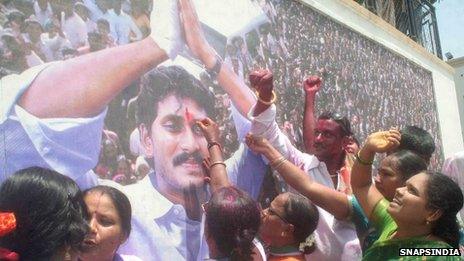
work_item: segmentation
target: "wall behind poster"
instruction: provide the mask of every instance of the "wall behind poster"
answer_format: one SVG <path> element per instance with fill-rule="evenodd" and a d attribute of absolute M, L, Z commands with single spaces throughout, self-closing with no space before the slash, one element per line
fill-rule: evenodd
<path fill-rule="evenodd" d="M 268 68 L 274 72 L 278 111 L 277 116 L 278 123 L 294 144 L 302 150 L 302 123 L 304 103 L 304 94 L 300 85 L 306 76 L 316 74 L 322 76 L 325 82 L 317 97 L 316 114 L 328 110 L 347 115 L 351 121 L 353 129 L 358 139 L 362 142 L 371 132 L 396 126 L 414 125 L 419 126 L 431 132 L 435 139 L 437 150 L 431 161 L 433 167 L 438 167 L 443 159 L 432 80 L 432 73 L 377 43 L 296 1 L 251 1 L 247 3 L 240 1 L 227 7 L 227 11 L 221 12 L 221 5 L 211 6 L 206 10 L 201 0 L 195 2 L 208 40 L 223 57 L 226 63 L 233 67 L 236 73 L 247 82 L 247 76 L 251 70 L 259 68 Z M 238 146 L 237 134 L 230 116 L 229 99 L 219 86 L 209 80 L 199 64 L 186 51 L 183 57 L 176 59 L 175 64 L 180 64 L 210 87 L 216 94 L 217 119 L 221 125 L 222 137 L 226 156 L 230 156 Z M 121 146 L 127 158 L 133 157 L 129 151 L 129 134 L 135 125 L 127 126 L 127 121 L 121 121 L 121 116 L 125 116 L 128 102 L 137 92 L 137 83 L 112 103 L 106 122 L 108 129 L 115 131 L 120 137 Z M 237 26 L 224 26 L 218 21 L 226 21 Z M 208 13 L 215 8 L 214 14 Z M 213 19 L 220 16 L 224 19 Z M 129 118 L 129 122 L 135 121 Z"/>

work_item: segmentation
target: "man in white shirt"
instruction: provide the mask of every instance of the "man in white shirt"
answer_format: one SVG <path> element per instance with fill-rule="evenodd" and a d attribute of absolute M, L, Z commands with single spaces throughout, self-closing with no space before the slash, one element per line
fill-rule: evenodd
<path fill-rule="evenodd" d="M 61 28 L 64 33 L 66 37 L 70 42 L 73 48 L 77 49 L 78 48 L 85 45 L 87 40 L 87 30 L 85 22 L 73 11 L 73 2 L 71 1 L 51 0 L 50 3 L 54 14 L 58 15 L 61 24 Z"/>
<path fill-rule="evenodd" d="M 90 19 L 90 12 L 87 6 L 80 2 L 76 2 L 74 6 L 74 10 L 85 23 L 87 28 L 87 32 L 92 32 L 96 30 L 97 28 L 96 22 Z"/>
<path fill-rule="evenodd" d="M 44 44 L 41 38 L 41 35 L 43 31 L 42 27 L 38 21 L 34 19 L 26 19 L 25 24 L 25 32 L 26 32 L 23 36 L 25 42 L 28 49 L 28 51 L 33 52 L 43 61 L 45 61 L 44 48 Z"/>
<path fill-rule="evenodd" d="M 33 7 L 34 9 L 35 17 L 41 25 L 43 27 L 45 27 L 46 22 L 53 17 L 53 13 L 50 5 L 48 1 L 49 0 L 36 0 L 34 3 Z"/>
<path fill-rule="evenodd" d="M 344 142 L 351 134 L 351 129 L 348 121 L 342 117 L 329 113 L 321 115 L 316 123 L 314 135 L 315 155 L 307 154 L 299 151 L 280 130 L 275 120 L 276 112 L 276 106 L 268 101 L 274 100 L 272 75 L 269 71 L 253 72 L 250 78 L 251 84 L 255 86 L 259 91 L 257 104 L 249 111 L 249 118 L 253 120 L 252 131 L 254 135 L 262 136 L 269 140 L 273 146 L 281 152 L 284 157 L 307 173 L 317 182 L 330 188 L 337 189 L 341 184 L 338 172 L 332 174 L 330 166 L 334 167 L 337 162 L 343 166 L 343 157 L 338 156 L 344 154 Z M 352 260 L 360 257 L 361 250 L 354 226 L 351 222 L 337 220 L 331 214 L 318 207 L 320 214 L 319 223 L 315 233 L 316 237 L 317 250 L 310 255 L 309 259 L 322 260 Z"/>
<path fill-rule="evenodd" d="M 114 16 L 114 27 L 115 39 L 118 45 L 126 44 L 135 41 L 142 40 L 142 34 L 140 30 L 136 25 L 130 16 L 128 15 L 121 9 L 122 5 L 122 0 L 114 0 L 113 6 Z"/>
<path fill-rule="evenodd" d="M 49 62 L 63 59 L 62 49 L 67 48 L 71 48 L 71 43 L 66 39 L 64 34 L 61 30 L 57 25 L 58 21 L 54 19 L 48 21 L 45 26 L 45 32 L 41 36 L 42 41 L 44 46 L 43 51 L 47 62 Z"/>

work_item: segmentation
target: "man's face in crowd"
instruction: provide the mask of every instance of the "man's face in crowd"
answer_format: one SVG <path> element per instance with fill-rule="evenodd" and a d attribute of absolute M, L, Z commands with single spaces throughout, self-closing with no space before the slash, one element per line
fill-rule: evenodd
<path fill-rule="evenodd" d="M 316 157 L 320 160 L 325 161 L 334 157 L 338 155 L 343 152 L 344 138 L 342 134 L 342 129 L 338 123 L 331 119 L 318 119 L 316 123 L 315 129 L 314 144 L 314 153 Z"/>
<path fill-rule="evenodd" d="M 107 36 L 109 34 L 110 30 L 109 26 L 107 24 L 99 22 L 98 24 L 97 22 L 97 28 L 98 32 L 105 36 Z"/>
<path fill-rule="evenodd" d="M 33 22 L 29 23 L 26 29 L 27 32 L 31 41 L 34 42 L 36 42 L 40 40 L 40 38 L 42 31 L 41 25 L 38 23 Z"/>
<path fill-rule="evenodd" d="M 204 109 L 199 106 L 195 101 L 189 98 L 179 98 L 174 95 L 170 95 L 157 104 L 157 115 L 151 126 L 148 136 L 146 128 L 142 128 L 142 141 L 146 149 L 147 157 L 153 157 L 155 169 L 160 188 L 166 188 L 172 191 L 182 192 L 183 189 L 187 189 L 191 184 L 197 187 L 204 185 L 204 171 L 202 167 L 202 161 L 204 157 L 208 155 L 206 140 L 196 122 L 203 119 L 208 116 Z"/>

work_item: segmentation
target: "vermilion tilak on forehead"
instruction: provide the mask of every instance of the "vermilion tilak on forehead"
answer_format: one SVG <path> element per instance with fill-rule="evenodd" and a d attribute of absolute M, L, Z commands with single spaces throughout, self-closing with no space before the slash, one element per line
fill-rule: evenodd
<path fill-rule="evenodd" d="M 193 116 L 189 111 L 187 107 L 185 109 L 185 115 L 184 115 L 186 122 L 191 122 L 193 120 Z"/>

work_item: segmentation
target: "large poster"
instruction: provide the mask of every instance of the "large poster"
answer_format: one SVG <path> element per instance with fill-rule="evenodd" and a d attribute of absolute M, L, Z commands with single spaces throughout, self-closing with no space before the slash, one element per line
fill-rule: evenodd
<path fill-rule="evenodd" d="M 85 184 L 112 184 L 125 192 L 133 204 L 133 237 L 120 249 L 121 253 L 132 254 L 151 260 L 182 259 L 193 260 L 202 258 L 206 251 L 201 220 L 200 204 L 189 205 L 192 196 L 199 197 L 201 202 L 207 201 L 208 190 L 203 180 L 204 173 L 200 166 L 207 153 L 207 143 L 191 120 L 212 117 L 220 126 L 220 138 L 231 181 L 257 198 L 261 191 L 274 190 L 272 185 L 260 186 L 268 168 L 259 156 L 247 154 L 243 140 L 249 123 L 241 105 L 235 104 L 229 94 L 231 87 L 204 70 L 205 64 L 185 43 L 176 47 L 177 58 L 167 61 L 121 88 L 120 92 L 95 119 L 73 119 L 70 127 L 88 124 L 90 129 L 70 129 L 72 135 L 65 137 L 44 125 L 61 123 L 67 117 L 43 122 L 14 106 L 20 99 L 6 91 L 1 93 L 3 134 L 2 149 L 2 181 L 24 162 L 36 160 L 28 154 L 22 158 L 23 147 L 38 150 L 43 157 L 53 154 L 52 160 L 46 160 L 38 165 L 53 168 L 63 162 L 78 166 L 74 168 L 61 167 L 62 172 Z M 397 126 L 416 125 L 430 132 L 434 137 L 437 150 L 431 161 L 431 167 L 437 167 L 443 160 L 431 72 L 343 25 L 297 1 L 287 0 L 194 0 L 202 31 L 208 43 L 234 73 L 231 82 L 249 89 L 248 75 L 254 70 L 265 68 L 273 72 L 276 95 L 277 123 L 293 145 L 303 151 L 302 124 L 305 98 L 302 83 L 309 75 L 321 76 L 324 82 L 316 100 L 316 116 L 325 111 L 333 111 L 347 116 L 357 139 L 362 142 L 371 132 Z M 10 3 L 3 4 L 2 59 L 0 63 L 3 75 L 20 73 L 31 67 L 47 62 L 72 59 L 99 51 L 104 52 L 135 41 L 141 41 L 150 34 L 150 11 L 157 8 L 149 1 L 98 1 L 73 1 L 71 14 L 57 14 L 51 6 L 40 7 L 38 0 L 29 5 Z M 55 138 L 73 148 L 47 149 L 43 142 Z M 16 135 L 26 135 L 31 140 L 8 143 L 17 136 L 5 137 L 10 132 Z M 12 110 L 23 120 L 9 123 L 6 119 Z M 189 195 L 192 183 L 200 189 Z M 32 80 L 20 86 L 21 94 Z M 160 16 L 160 30 L 167 25 Z M 77 141 L 90 144 L 88 149 Z M 106 15 L 112 10 L 120 15 Z M 184 29 L 178 28 L 177 34 L 182 35 Z M 125 12 L 124 19 L 116 18 Z M 47 139 L 34 139 L 42 135 Z M 43 96 L 54 94 L 46 91 Z"/>
<path fill-rule="evenodd" d="M 427 130 L 434 135 L 437 150 L 431 161 L 431 166 L 438 166 L 442 161 L 441 143 L 431 73 L 412 62 L 365 37 L 296 1 L 238 1 L 228 5 L 218 2 L 196 1 L 199 15 L 208 40 L 244 82 L 248 82 L 247 76 L 253 69 L 268 68 L 275 74 L 275 88 L 278 95 L 277 106 L 277 122 L 297 147 L 302 148 L 302 123 L 304 103 L 303 80 L 310 75 L 318 75 L 324 78 L 324 86 L 319 94 L 316 105 L 316 113 L 327 111 L 335 111 L 348 116 L 357 139 L 362 142 L 370 132 L 396 126 L 415 125 Z M 223 127 L 222 138 L 226 156 L 230 156 L 239 146 L 234 125 L 230 118 L 230 99 L 218 85 L 211 81 L 203 70 L 203 65 L 189 56 L 178 58 L 172 63 L 181 65 L 214 91 L 216 98 L 217 119 Z M 110 113 L 106 121 L 109 130 L 117 131 L 125 140 L 120 143 L 121 148 L 127 155 L 129 142 L 127 138 L 133 127 L 120 120 L 126 113 L 126 107 L 119 104 L 128 105 L 131 94 L 114 103 L 114 114 Z M 128 113 L 128 121 L 135 121 Z M 131 95 L 137 92 L 135 84 Z"/>

